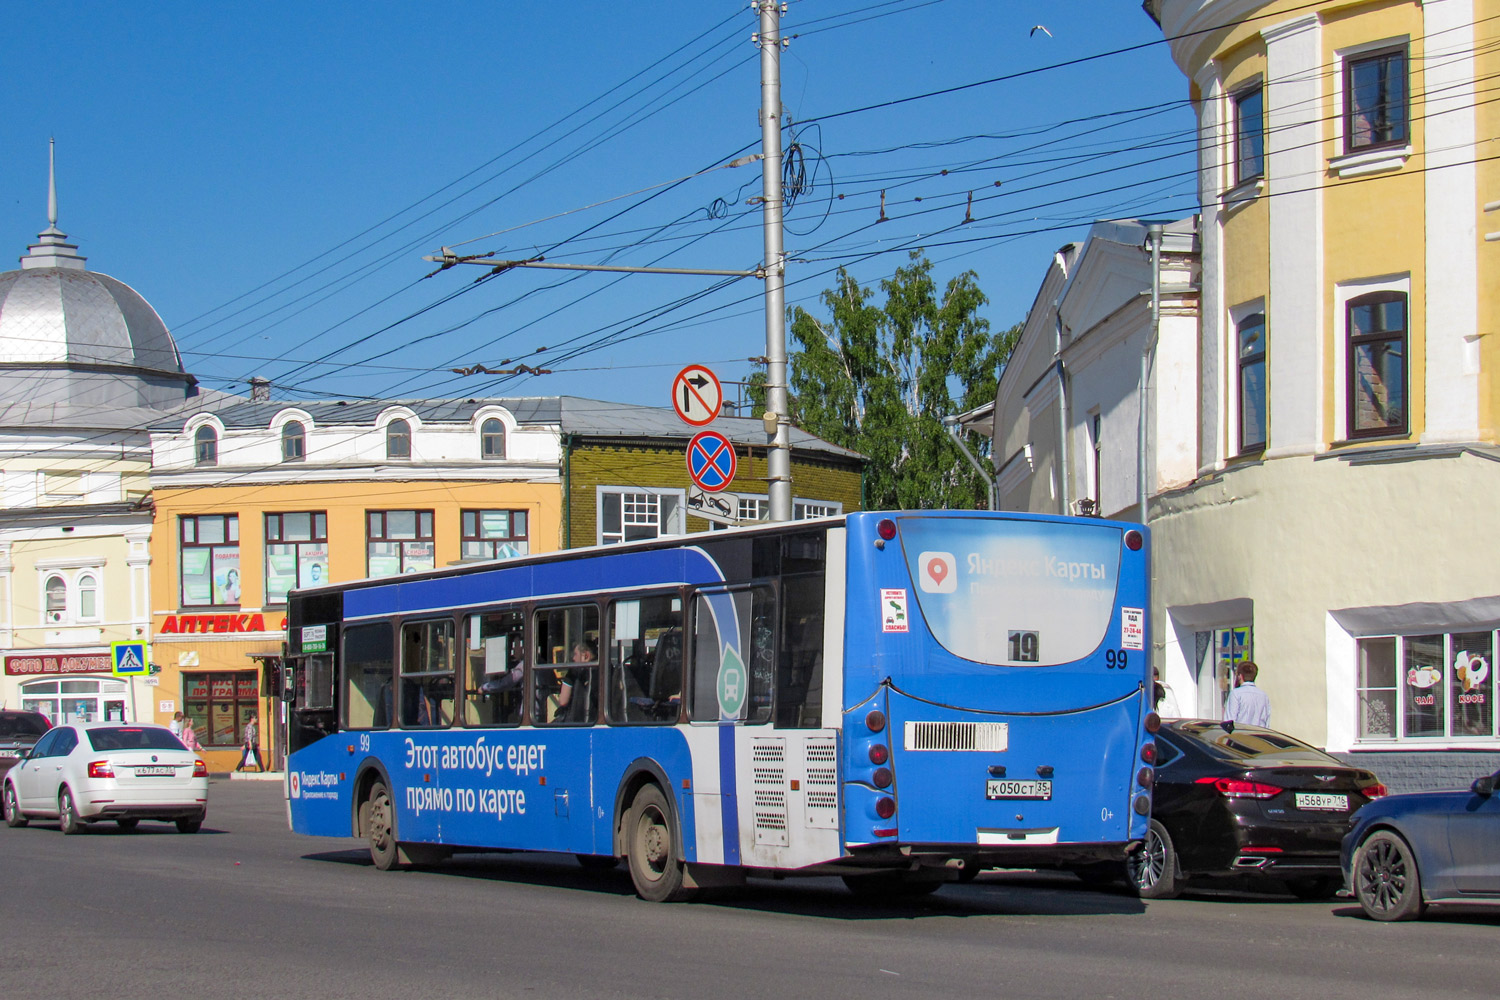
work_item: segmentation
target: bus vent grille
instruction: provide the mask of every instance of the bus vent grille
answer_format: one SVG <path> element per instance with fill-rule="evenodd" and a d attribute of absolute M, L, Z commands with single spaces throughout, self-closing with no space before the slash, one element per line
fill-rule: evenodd
<path fill-rule="evenodd" d="M 807 797 L 808 810 L 824 810 L 836 812 L 837 808 L 837 794 L 833 791 L 815 791 L 809 790 Z"/>
<path fill-rule="evenodd" d="M 820 786 L 837 787 L 837 772 L 835 768 L 812 767 L 808 766 L 806 783 L 810 786 Z"/>
<path fill-rule="evenodd" d="M 836 744 L 832 741 L 825 742 L 808 742 L 806 749 L 806 758 L 809 764 L 819 763 L 835 764 L 837 757 Z"/>
<path fill-rule="evenodd" d="M 905 735 L 904 748 L 909 751 L 1005 751 L 1008 747 L 1008 724 L 987 722 L 919 722 L 907 721 L 904 728 Z"/>
<path fill-rule="evenodd" d="M 757 740 L 753 747 L 753 762 L 783 762 L 786 756 L 784 744 L 780 741 Z"/>
<path fill-rule="evenodd" d="M 808 830 L 837 830 L 839 826 L 839 790 L 837 740 L 832 739 L 808 740 L 804 752 L 805 774 L 804 825 Z"/>
<path fill-rule="evenodd" d="M 756 845 L 775 846 L 788 846 L 788 817 L 786 760 L 787 756 L 785 739 L 756 739 L 752 745 L 753 792 L 754 798 L 754 837 Z"/>

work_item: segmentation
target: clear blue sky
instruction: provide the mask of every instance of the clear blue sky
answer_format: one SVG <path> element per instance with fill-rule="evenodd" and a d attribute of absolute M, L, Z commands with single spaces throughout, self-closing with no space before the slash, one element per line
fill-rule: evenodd
<path fill-rule="evenodd" d="M 158 309 L 203 384 L 238 392 L 251 375 L 271 377 L 281 398 L 570 394 L 665 406 L 672 374 L 686 362 L 708 363 L 725 379 L 746 378 L 765 346 L 760 282 L 749 278 L 715 291 L 716 279 L 517 270 L 474 285 L 482 269 L 462 266 L 431 277 L 422 256 L 444 245 L 577 262 L 744 269 L 760 262 L 759 166 L 715 170 L 675 186 L 661 186 L 758 148 L 759 65 L 749 4 L 719 0 L 391 3 L 101 2 L 10 4 L 0 46 L 5 108 L 0 235 L 16 257 L 46 223 L 46 139 L 57 137 L 60 222 L 95 268 L 132 284 Z M 905 260 L 905 247 L 926 247 L 941 279 L 971 268 L 991 301 L 984 314 L 1000 330 L 1023 318 L 1056 247 L 1083 236 L 1093 217 L 1185 216 L 1194 206 L 1188 86 L 1161 44 L 1107 58 L 1087 58 L 1161 37 L 1135 0 L 865 0 L 793 0 L 784 19 L 783 97 L 813 185 L 788 212 L 789 302 L 813 308 L 840 263 L 872 286 Z M 553 368 L 553 375 L 500 379 L 451 375 L 450 366 L 510 361 Z M 852 114 L 841 113 L 1073 60 L 1072 65 Z M 975 222 L 960 225 L 972 189 Z"/>

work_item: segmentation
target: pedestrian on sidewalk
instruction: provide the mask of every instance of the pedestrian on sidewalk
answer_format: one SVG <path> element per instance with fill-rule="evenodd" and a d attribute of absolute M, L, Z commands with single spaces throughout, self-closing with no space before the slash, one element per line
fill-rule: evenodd
<path fill-rule="evenodd" d="M 182 732 L 179 738 L 186 748 L 195 752 L 202 752 L 202 746 L 197 739 L 192 718 L 184 715 Z"/>
<path fill-rule="evenodd" d="M 243 728 L 242 741 L 242 757 L 235 770 L 242 771 L 253 761 L 257 771 L 262 773 L 265 769 L 258 742 L 258 726 L 256 714 L 249 715 Z"/>
<path fill-rule="evenodd" d="M 1234 676 L 1234 686 L 1225 703 L 1224 718 L 1240 724 L 1269 727 L 1271 708 L 1268 695 L 1255 684 L 1259 667 L 1252 661 L 1247 660 L 1239 663 Z"/>

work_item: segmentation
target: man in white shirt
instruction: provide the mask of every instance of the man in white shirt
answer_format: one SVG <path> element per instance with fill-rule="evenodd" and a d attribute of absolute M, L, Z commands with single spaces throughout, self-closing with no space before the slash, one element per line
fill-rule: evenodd
<path fill-rule="evenodd" d="M 1225 702 L 1224 718 L 1239 724 L 1268 727 L 1271 713 L 1269 698 L 1254 682 L 1258 674 L 1258 667 L 1254 662 L 1246 660 L 1239 664 L 1235 673 L 1235 686 Z"/>

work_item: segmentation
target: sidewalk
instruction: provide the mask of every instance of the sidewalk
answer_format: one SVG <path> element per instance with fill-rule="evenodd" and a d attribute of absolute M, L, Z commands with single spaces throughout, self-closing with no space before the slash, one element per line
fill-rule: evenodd
<path fill-rule="evenodd" d="M 211 776 L 215 778 L 227 778 L 231 780 L 247 780 L 280 781 L 284 780 L 286 774 L 281 771 L 267 771 L 263 772 L 247 771 L 233 771 L 225 773 L 216 773 Z"/>

